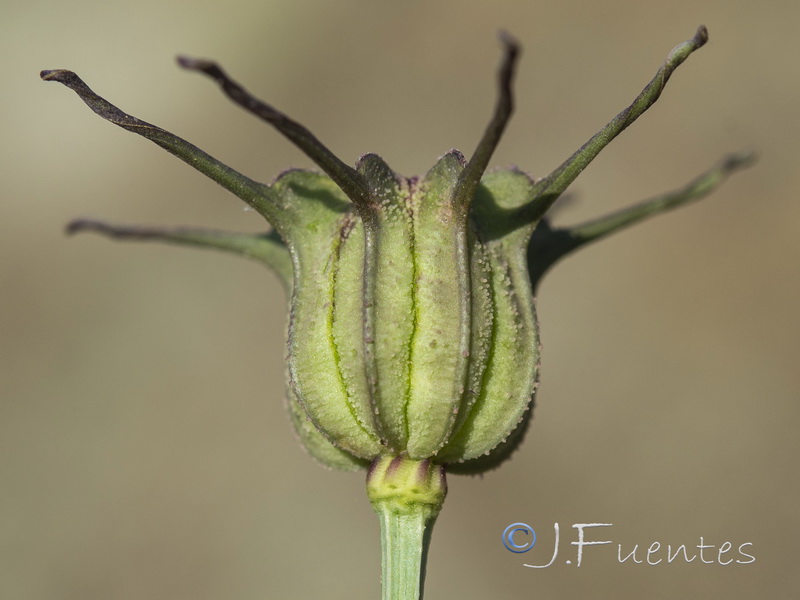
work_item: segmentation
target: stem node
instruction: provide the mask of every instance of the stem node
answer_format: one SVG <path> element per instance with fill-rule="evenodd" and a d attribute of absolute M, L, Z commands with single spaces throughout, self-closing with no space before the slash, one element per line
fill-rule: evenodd
<path fill-rule="evenodd" d="M 371 503 L 380 520 L 382 560 L 382 600 L 422 600 L 428 548 L 430 543 L 432 528 L 446 496 L 446 481 L 444 468 L 428 460 L 415 460 L 402 456 L 383 456 L 376 459 L 370 467 L 367 477 L 367 492 Z"/>

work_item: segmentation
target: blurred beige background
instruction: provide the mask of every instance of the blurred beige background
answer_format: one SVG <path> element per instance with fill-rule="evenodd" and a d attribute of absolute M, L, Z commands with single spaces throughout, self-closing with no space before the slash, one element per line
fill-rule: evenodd
<path fill-rule="evenodd" d="M 794 598 L 798 589 L 798 440 L 800 393 L 798 138 L 800 4 L 792 0 L 560 1 L 299 2 L 3 1 L 0 5 L 1 116 L 0 289 L 0 598 L 135 599 L 377 598 L 380 590 L 378 525 L 363 494 L 363 476 L 324 472 L 295 443 L 282 407 L 284 300 L 275 277 L 247 261 L 203 251 L 113 243 L 92 235 L 66 239 L 62 226 L 74 216 L 91 216 L 115 222 L 200 225 L 256 231 L 263 223 L 235 199 L 150 143 L 103 122 L 64 87 L 39 81 L 39 69 L 70 68 L 119 107 L 181 135 L 253 177 L 268 181 L 287 166 L 311 166 L 286 140 L 228 103 L 210 82 L 173 65 L 176 53 L 215 58 L 251 90 L 305 123 L 347 161 L 374 150 L 403 174 L 422 173 L 451 146 L 471 152 L 493 107 L 498 29 L 508 28 L 525 46 L 517 84 L 518 109 L 493 165 L 516 164 L 539 176 L 552 169 L 637 94 L 670 50 L 705 22 L 712 40 L 677 72 L 658 105 L 604 152 L 573 186 L 575 201 L 558 213 L 560 223 L 579 221 L 681 185 L 731 151 L 754 147 L 761 161 L 703 202 L 616 236 L 565 261 L 545 280 L 538 300 L 544 345 L 542 380 L 532 432 L 512 463 L 479 479 L 450 477 L 450 494 L 433 539 L 427 590 L 429 599 Z M 754 564 L 618 564 L 613 548 L 588 548 L 581 569 L 563 562 L 574 557 L 572 523 L 614 523 L 590 539 L 611 539 L 629 552 L 634 545 L 753 543 Z M 542 541 L 529 555 L 512 555 L 499 543 L 502 529 L 516 520 L 534 524 Z M 562 552 L 556 565 L 535 571 L 521 564 L 548 562 L 554 521 L 561 525 Z"/>

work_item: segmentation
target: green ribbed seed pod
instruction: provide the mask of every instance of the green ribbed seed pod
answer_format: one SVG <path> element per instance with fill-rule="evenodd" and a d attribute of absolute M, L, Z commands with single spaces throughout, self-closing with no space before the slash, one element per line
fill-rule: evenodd
<path fill-rule="evenodd" d="M 288 402 L 291 419 L 305 448 L 324 465 L 341 469 L 361 469 L 383 457 L 401 457 L 458 473 L 473 473 L 492 468 L 509 456 L 525 434 L 538 377 L 539 341 L 533 295 L 540 278 L 554 262 L 574 249 L 640 219 L 705 195 L 734 169 L 748 163 L 749 155 L 734 155 L 681 190 L 577 227 L 553 229 L 545 216 L 549 207 L 602 149 L 655 102 L 675 68 L 708 39 L 702 26 L 693 38 L 677 46 L 638 97 L 550 175 L 536 180 L 515 169 L 483 174 L 513 110 L 511 87 L 518 49 L 514 42 L 504 37 L 505 55 L 498 77 L 499 93 L 494 115 L 469 162 L 454 150 L 444 155 L 423 178 L 407 178 L 394 173 L 379 156 L 367 154 L 352 169 L 335 156 L 303 126 L 249 94 L 212 62 L 180 58 L 180 65 L 212 77 L 232 100 L 272 125 L 308 155 L 325 174 L 290 169 L 269 186 L 253 181 L 169 132 L 128 115 L 95 94 L 71 71 L 43 71 L 41 77 L 68 85 L 101 117 L 150 139 L 235 193 L 267 219 L 275 231 L 260 235 L 231 234 L 205 230 L 128 228 L 87 221 L 73 222 L 69 231 L 96 230 L 118 238 L 153 239 L 224 249 L 259 260 L 278 274 L 291 297 L 288 337 Z"/>
<path fill-rule="evenodd" d="M 454 193 L 466 162 L 455 150 L 442 157 L 423 179 L 406 179 L 394 174 L 378 156 L 366 155 L 357 165 L 377 200 L 375 226 L 368 225 L 329 188 L 330 201 L 314 203 L 312 223 L 293 255 L 295 270 L 289 332 L 289 386 L 300 407 L 332 446 L 306 444 L 323 464 L 338 465 L 341 450 L 368 462 L 384 454 L 405 455 L 418 460 L 435 457 L 443 462 L 458 463 L 486 454 L 508 437 L 522 419 L 532 399 L 538 364 L 538 336 L 525 254 L 533 223 L 498 241 L 492 224 L 502 221 L 502 213 L 523 204 L 533 185 L 526 175 L 513 171 L 490 175 L 480 187 L 469 219 L 459 214 Z M 272 189 L 325 190 L 330 180 L 306 172 L 292 171 L 279 180 Z"/>

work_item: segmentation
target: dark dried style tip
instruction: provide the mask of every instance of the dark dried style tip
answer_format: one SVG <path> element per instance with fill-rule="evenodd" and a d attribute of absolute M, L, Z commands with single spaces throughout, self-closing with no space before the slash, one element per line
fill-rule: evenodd
<path fill-rule="evenodd" d="M 659 98 L 667 82 L 676 68 L 682 64 L 692 53 L 704 45 L 708 38 L 706 27 L 700 26 L 692 38 L 672 49 L 667 58 L 653 78 L 629 106 L 618 114 L 602 129 L 597 133 L 577 151 L 549 175 L 535 185 L 532 198 L 528 204 L 520 209 L 518 223 L 528 223 L 536 221 L 541 218 L 555 201 L 599 153 L 608 144 L 652 106 Z"/>
<path fill-rule="evenodd" d="M 693 39 L 694 43 L 695 43 L 697 48 L 701 47 L 707 43 L 709 38 L 707 29 L 704 25 L 700 25 L 697 30 Z"/>
<path fill-rule="evenodd" d="M 474 194 L 508 123 L 514 108 L 513 91 L 512 87 L 520 48 L 516 40 L 503 31 L 500 36 L 504 48 L 504 54 L 502 63 L 498 73 L 498 96 L 494 113 L 472 157 L 459 178 L 457 187 L 454 193 L 456 206 L 464 217 L 468 213 Z"/>
<path fill-rule="evenodd" d="M 176 60 L 181 67 L 202 73 L 213 79 L 231 100 L 252 114 L 272 125 L 291 142 L 302 151 L 340 187 L 362 213 L 368 211 L 370 203 L 368 186 L 362 175 L 342 161 L 305 127 L 270 105 L 254 97 L 239 84 L 230 78 L 221 67 L 211 61 L 179 56 Z"/>
<path fill-rule="evenodd" d="M 266 186 L 251 179 L 224 164 L 187 141 L 161 128 L 146 122 L 124 112 L 91 90 L 87 84 L 71 70 L 44 70 L 40 75 L 43 80 L 59 82 L 72 90 L 97 114 L 107 121 L 150 140 L 223 186 L 257 210 L 279 229 L 281 225 L 281 217 L 271 200 L 269 190 Z"/>

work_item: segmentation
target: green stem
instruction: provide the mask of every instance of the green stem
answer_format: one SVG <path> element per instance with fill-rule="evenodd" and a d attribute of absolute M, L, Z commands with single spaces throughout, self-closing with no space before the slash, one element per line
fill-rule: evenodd
<path fill-rule="evenodd" d="M 424 585 L 425 557 L 427 550 L 427 539 L 431 538 L 424 533 L 430 529 L 423 515 L 419 513 L 408 515 L 397 514 L 390 511 L 378 511 L 381 529 L 382 565 L 382 600 L 416 599 L 422 598 Z"/>
<path fill-rule="evenodd" d="M 419 461 L 403 457 L 384 456 L 377 459 L 371 465 L 367 479 L 367 493 L 373 507 L 379 517 L 381 533 L 382 571 L 382 600 L 421 600 L 423 596 L 425 569 L 433 525 L 444 501 L 446 493 L 445 469 L 426 460 Z"/>

